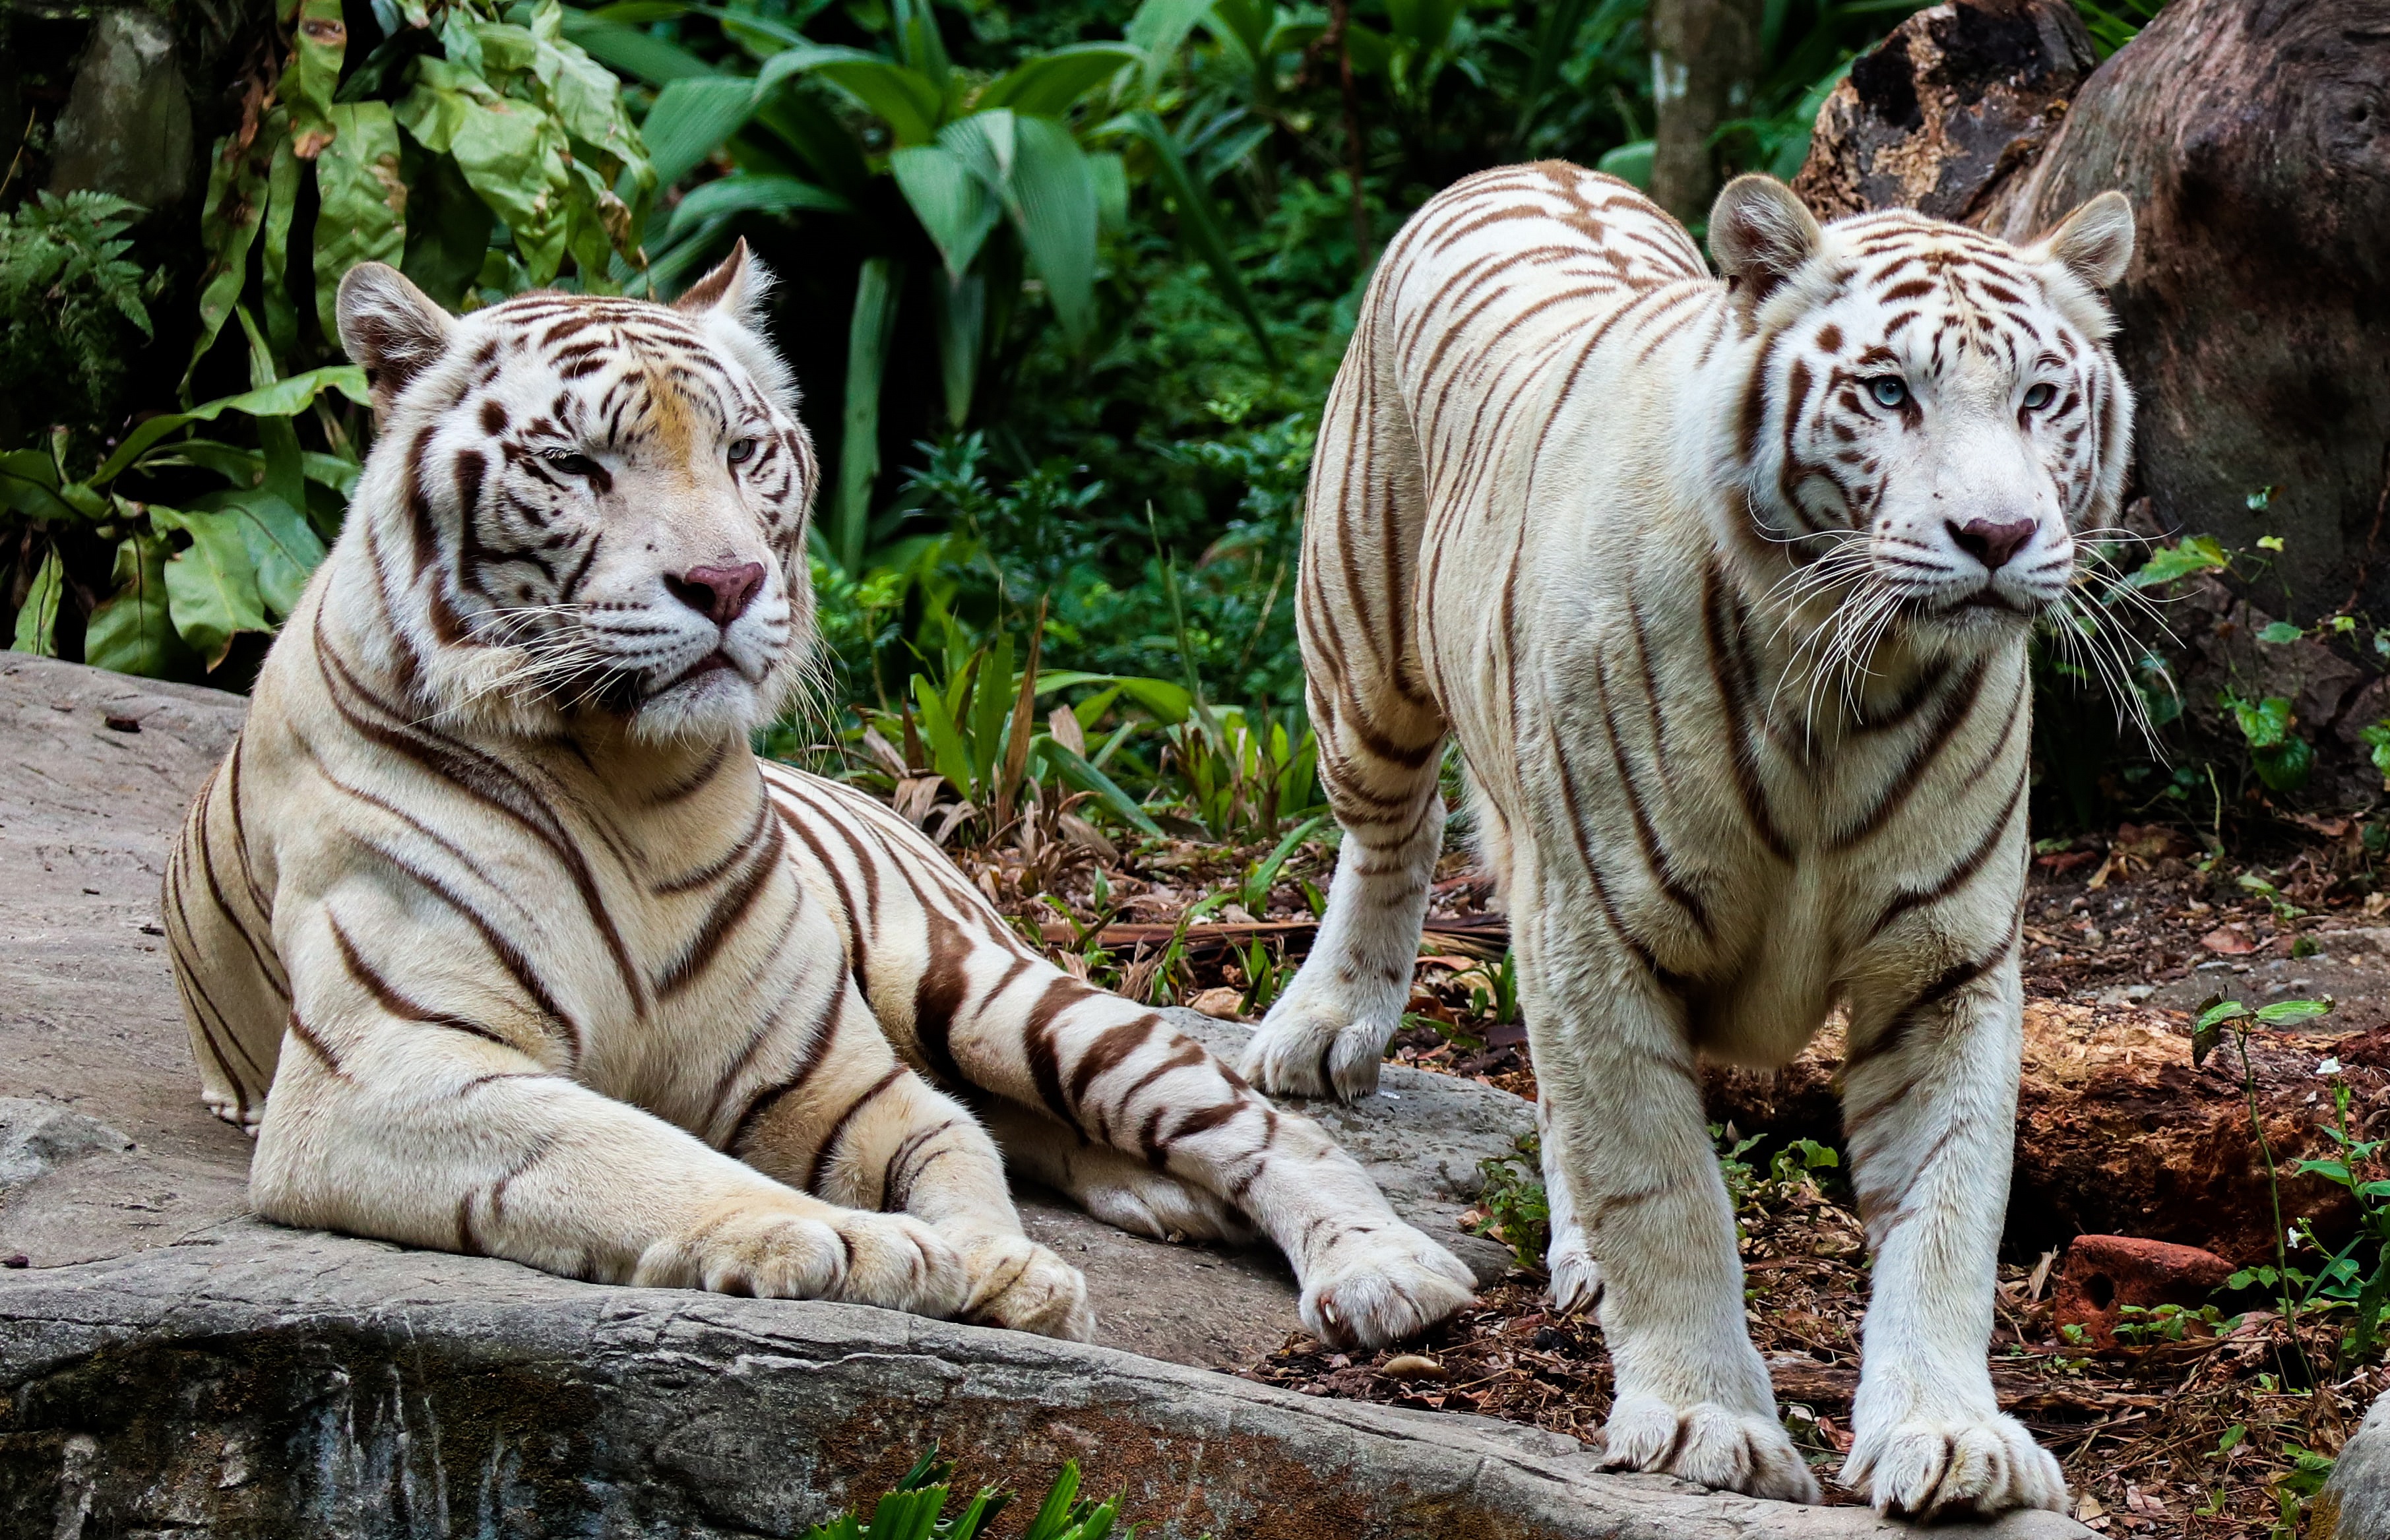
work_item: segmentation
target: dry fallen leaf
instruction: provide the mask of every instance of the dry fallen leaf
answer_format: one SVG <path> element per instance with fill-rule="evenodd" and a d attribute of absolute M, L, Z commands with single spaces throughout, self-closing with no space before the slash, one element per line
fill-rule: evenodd
<path fill-rule="evenodd" d="M 1202 991 L 1188 1002 L 1189 1007 L 1202 1014 L 1225 1020 L 1241 1020 L 1242 993 L 1237 989 L 1222 986 Z"/>
<path fill-rule="evenodd" d="M 2230 927 L 2223 927 L 2210 932 L 2202 938 L 2202 946 L 2212 952 L 2231 956 L 2246 955 L 2256 950 L 2255 943 L 2245 931 Z"/>

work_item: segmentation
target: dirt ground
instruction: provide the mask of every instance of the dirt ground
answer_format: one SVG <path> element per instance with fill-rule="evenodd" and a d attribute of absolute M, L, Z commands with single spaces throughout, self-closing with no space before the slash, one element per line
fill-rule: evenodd
<path fill-rule="evenodd" d="M 2331 1110 L 2328 1083 L 2308 1080 L 2340 1045 L 2390 1043 L 2390 888 L 2375 892 L 2364 828 L 2352 819 L 2279 823 L 2244 856 L 2207 855 L 2191 834 L 2152 825 L 2037 847 L 2024 920 L 2025 982 L 2035 1025 L 2019 1148 L 2075 1116 L 2076 1144 L 2179 1135 L 2157 1101 L 2205 1096 L 2205 1115 L 2229 1131 L 2243 1087 L 2229 1047 L 2200 1071 L 2189 1062 L 2193 1017 L 2205 1000 L 2331 999 L 2331 1014 L 2253 1036 L 2280 1163 L 2314 1150 Z M 2344 1343 L 2351 1312 L 2294 1298 L 2297 1326 L 2262 1286 L 2224 1292 L 2102 1352 L 2061 1330 L 2052 1300 L 2066 1238 L 2012 1225 L 1991 1351 L 1998 1398 L 2062 1457 L 2082 1521 L 2098 1532 L 2236 1540 L 2288 1540 L 2301 1500 L 2389 1377 L 2379 1347 L 2354 1360 Z M 1318 845 L 1295 853 L 1263 896 L 1254 873 L 1267 852 L 1183 842 L 1124 859 L 1095 884 L 1096 863 L 1047 850 L 1042 865 L 1009 850 L 979 863 L 982 885 L 1097 982 L 1226 1016 L 1256 1018 L 1299 960 L 1332 858 Z M 1862 1231 L 1839 1165 L 1811 1167 L 1802 1150 L 1831 1144 L 1831 1105 L 1780 1118 L 1802 1065 L 1739 1103 L 1754 1121 L 1716 1128 L 1738 1205 L 1752 1325 L 1792 1428 L 1826 1476 L 1847 1448 L 1866 1279 Z M 1522 1265 L 1429 1342 L 1356 1358 L 1298 1335 L 1243 1372 L 1305 1393 L 1477 1413 L 1587 1437 L 1607 1415 L 1611 1375 L 1596 1322 L 1549 1311 L 1538 1271 Z M 1437 882 L 1410 1012 L 1388 1059 L 1533 1096 L 1535 1072 L 1508 992 L 1502 923 L 1487 883 L 1455 854 Z M 2262 1201 L 2229 1224 L 2232 1205 L 2165 1181 L 2117 1230 L 2215 1247 L 2236 1264 L 2263 1263 L 2271 1224 Z M 1507 1240 L 1526 1174 L 1524 1159 L 1498 1178 L 1470 1221 Z M 2351 1067 L 2360 1133 L 2383 1123 L 2386 1063 L 2371 1070 Z M 2347 1216 L 2324 1213 L 2315 1180 L 2278 1187 L 2292 1225 L 2309 1202 L 2323 1234 Z M 2122 1123 L 2050 1104 L 2084 1088 L 2113 1104 L 2123 1076 Z M 1811 1099 L 1831 1098 L 1831 1044 L 1808 1076 Z M 2239 1159 L 2201 1147 L 2168 1153 L 2191 1168 Z M 1246 890 L 1187 924 L 1195 901 L 1239 886 Z M 1789 1146 L 1793 1129 L 1817 1136 L 1817 1147 Z M 2100 1182 L 2096 1158 L 2073 1180 Z M 1828 1481 L 1829 1501 L 1857 1500 Z"/>

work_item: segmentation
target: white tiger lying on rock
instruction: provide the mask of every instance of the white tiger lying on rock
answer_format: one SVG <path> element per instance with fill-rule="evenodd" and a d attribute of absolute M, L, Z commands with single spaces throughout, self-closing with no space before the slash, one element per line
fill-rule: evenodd
<path fill-rule="evenodd" d="M 1082 1338 L 1093 1328 L 1080 1275 L 1022 1234 L 998 1152 L 1120 1226 L 1157 1237 L 1267 1233 L 1298 1271 L 1304 1324 L 1333 1341 L 1375 1345 L 1430 1327 L 1470 1300 L 1471 1274 L 1396 1217 L 1358 1165 L 1309 1121 L 1281 1113 L 1162 1017 L 1072 979 L 1022 942 L 932 843 L 869 797 L 755 758 L 746 738 L 790 697 L 812 637 L 804 528 L 816 467 L 784 366 L 752 325 L 764 278 L 743 247 L 677 305 L 538 293 L 452 319 L 388 266 L 359 266 L 339 289 L 341 339 L 373 379 L 383 424 L 343 533 L 265 662 L 243 734 L 194 806 L 166 875 L 167 929 L 209 1106 L 255 1134 L 251 1198 L 267 1218 L 517 1261 L 581 1278 L 850 1301 Z"/>
<path fill-rule="evenodd" d="M 1445 814 L 1436 774 L 1447 730 L 1465 751 L 1482 847 L 1508 898 L 1542 1112 L 1555 1296 L 1564 1306 L 1596 1302 L 1617 1378 L 1606 1460 L 1758 1494 L 1815 1501 L 1818 1489 L 1779 1423 L 1767 1371 L 1747 1340 L 1733 1217 L 1705 1132 L 1695 1056 L 1780 1066 L 1845 1002 L 1850 1020 L 1844 1090 L 1856 1189 L 1877 1260 L 1846 1480 L 1883 1508 L 1922 1513 L 2062 1505 L 2060 1468 L 1995 1401 L 1985 1358 L 2011 1151 L 2021 1034 L 2017 931 L 2026 860 L 2027 626 L 2067 597 L 2079 531 L 2114 514 L 2127 459 L 2131 402 L 2104 340 L 2113 326 L 2097 291 L 2121 276 L 2133 248 L 2130 208 L 2110 192 L 2025 249 L 1902 212 L 1818 224 L 1780 184 L 1746 176 L 1721 194 L 1709 228 L 1726 281 L 1711 278 L 1683 229 L 1624 182 L 1548 162 L 1472 176 L 1427 204 L 1385 252 L 1330 402 L 1312 474 L 1298 611 L 1324 779 L 1347 836 L 1317 948 L 1251 1044 L 1244 1072 L 1270 1090 L 1349 1097 L 1368 1091 L 1403 1007 Z"/>

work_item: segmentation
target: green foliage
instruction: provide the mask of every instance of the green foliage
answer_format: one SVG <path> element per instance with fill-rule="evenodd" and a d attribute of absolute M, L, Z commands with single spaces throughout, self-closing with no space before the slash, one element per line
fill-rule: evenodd
<path fill-rule="evenodd" d="M 939 1460 L 934 1448 L 901 1478 L 895 1488 L 879 1500 L 867 1521 L 856 1510 L 808 1530 L 804 1540 L 980 1540 L 990 1523 L 1010 1505 L 1010 1495 L 984 1487 L 953 1518 L 940 1517 L 950 1497 L 951 1462 Z M 1119 1498 L 1098 1502 L 1078 1498 L 1081 1473 L 1075 1461 L 1066 1462 L 1021 1540 L 1106 1540 L 1117 1522 Z M 1122 1533 L 1133 1537 L 1135 1525 Z"/>
<path fill-rule="evenodd" d="M 1513 1152 L 1484 1159 L 1479 1164 L 1484 1185 L 1476 1204 L 1484 1216 L 1476 1223 L 1474 1233 L 1493 1237 L 1510 1248 L 1519 1268 L 1540 1273 L 1550 1241 L 1549 1205 L 1541 1173 L 1539 1138 L 1531 1132 L 1517 1137 Z"/>
<path fill-rule="evenodd" d="M 126 254 L 133 244 L 123 234 L 143 213 L 137 206 L 106 194 L 84 190 L 57 195 L 44 190 L 12 213 L 0 210 L 0 391 L 57 392 L 62 380 L 71 383 L 94 416 L 106 412 L 123 373 L 124 328 L 131 326 L 146 339 L 155 333 L 144 299 L 155 298 L 160 289 Z"/>
<path fill-rule="evenodd" d="M 2292 730 L 2295 719 L 2293 705 L 2286 698 L 2269 697 L 2255 702 L 2229 693 L 2221 700 L 2243 736 L 2257 775 L 2268 788 L 2279 792 L 2294 791 L 2305 785 L 2313 767 L 2313 747 Z"/>

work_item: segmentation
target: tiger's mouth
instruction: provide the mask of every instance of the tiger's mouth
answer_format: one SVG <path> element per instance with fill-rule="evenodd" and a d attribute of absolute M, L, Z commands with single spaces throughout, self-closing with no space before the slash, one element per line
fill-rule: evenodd
<path fill-rule="evenodd" d="M 713 674 L 727 671 L 737 675 L 743 682 L 753 684 L 725 649 L 718 648 L 678 674 L 648 690 L 647 694 L 651 699 L 697 683 Z"/>

